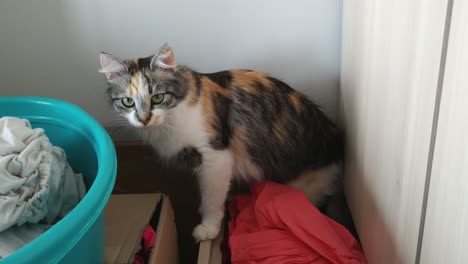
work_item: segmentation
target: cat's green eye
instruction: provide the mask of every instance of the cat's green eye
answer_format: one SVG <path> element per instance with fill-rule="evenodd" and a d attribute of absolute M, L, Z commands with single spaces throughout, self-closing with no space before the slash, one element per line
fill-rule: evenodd
<path fill-rule="evenodd" d="M 126 97 L 124 98 L 122 98 L 121 101 L 122 103 L 125 107 L 130 108 L 134 106 L 134 100 L 132 98 Z"/>
<path fill-rule="evenodd" d="M 164 94 L 157 94 L 153 96 L 152 99 L 151 98 L 153 104 L 159 104 L 163 102 L 164 100 Z"/>

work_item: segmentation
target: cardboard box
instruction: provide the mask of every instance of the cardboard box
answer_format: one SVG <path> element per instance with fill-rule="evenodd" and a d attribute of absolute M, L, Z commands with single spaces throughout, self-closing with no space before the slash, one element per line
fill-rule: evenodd
<path fill-rule="evenodd" d="M 139 248 L 142 233 L 152 219 L 154 214 L 157 220 L 159 213 L 159 219 L 157 224 L 155 245 L 152 252 L 149 263 L 154 264 L 178 264 L 177 234 L 173 212 L 169 198 L 161 194 L 119 194 L 117 195 L 112 195 L 105 209 L 105 263 L 114 264 L 122 264 L 133 263 L 134 257 Z"/>
<path fill-rule="evenodd" d="M 209 240 L 200 242 L 198 259 L 197 264 L 221 264 L 222 262 L 221 244 L 223 239 L 224 230 L 221 230 L 220 233 L 217 238 L 213 240 Z"/>

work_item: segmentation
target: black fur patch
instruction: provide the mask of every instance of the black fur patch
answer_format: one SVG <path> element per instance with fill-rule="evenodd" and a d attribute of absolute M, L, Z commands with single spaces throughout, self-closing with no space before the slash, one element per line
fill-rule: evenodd
<path fill-rule="evenodd" d="M 212 73 L 208 74 L 204 74 L 204 75 L 217 84 L 223 88 L 224 88 L 228 89 L 230 86 L 232 82 L 232 75 L 230 71 L 222 71 L 220 72 Z"/>
<path fill-rule="evenodd" d="M 183 82 L 183 77 L 177 74 L 175 79 L 162 83 L 160 83 L 161 87 L 164 87 L 166 92 L 170 93 L 175 97 L 178 99 L 182 99 L 185 98 L 188 92 L 187 88 Z"/>
<path fill-rule="evenodd" d="M 134 75 L 135 73 L 140 72 L 150 67 L 150 64 L 152 57 L 147 57 L 145 58 L 140 58 L 135 61 L 130 60 L 126 61 L 127 68 L 130 75 Z"/>
<path fill-rule="evenodd" d="M 195 72 L 192 73 L 194 80 L 195 78 L 195 82 L 196 94 L 197 98 L 200 97 L 201 93 L 201 78 L 199 74 Z"/>
<path fill-rule="evenodd" d="M 294 91 L 289 85 L 278 79 L 272 77 L 268 77 L 268 78 L 279 91 L 285 95 L 286 95 Z"/>
<path fill-rule="evenodd" d="M 184 167 L 190 169 L 194 169 L 200 166 L 202 162 L 202 155 L 195 148 L 191 147 L 187 147 L 183 149 L 177 154 L 172 158 L 172 163 L 173 161 L 175 165 Z"/>
<path fill-rule="evenodd" d="M 263 170 L 265 178 L 276 182 L 285 183 L 295 178 L 306 170 L 320 168 L 341 161 L 343 157 L 343 138 L 340 130 L 323 114 L 319 108 L 305 97 L 300 97 L 304 110 L 298 113 L 289 100 L 289 94 L 296 91 L 282 81 L 269 77 L 273 85 L 272 89 L 265 88 L 260 82 L 254 83 L 257 93 L 248 93 L 240 89 L 231 89 L 232 97 L 237 99 L 232 103 L 230 119 L 232 126 L 241 126 L 247 133 L 248 141 L 246 142 L 250 159 Z M 276 123 L 282 124 L 281 128 L 286 135 L 283 140 L 279 140 L 273 129 Z"/>
<path fill-rule="evenodd" d="M 145 75 L 144 75 L 148 84 L 148 91 L 150 95 L 153 94 L 153 85 L 150 81 L 148 77 Z"/>
<path fill-rule="evenodd" d="M 135 63 L 131 61 L 128 61 L 126 64 L 128 69 L 128 73 L 132 76 L 137 72 L 139 71 L 139 69 L 138 64 Z"/>
<path fill-rule="evenodd" d="M 143 58 L 139 58 L 137 61 L 137 62 L 139 69 L 143 69 L 150 68 L 150 64 L 153 57 L 151 56 L 149 57 Z"/>
<path fill-rule="evenodd" d="M 232 102 L 231 98 L 222 95 L 218 95 L 214 100 L 214 110 L 216 114 L 216 117 L 212 124 L 218 134 L 215 137 L 211 139 L 210 143 L 214 149 L 218 149 L 219 150 L 224 149 L 229 147 L 232 134 L 232 129 L 230 123 L 231 106 Z"/>

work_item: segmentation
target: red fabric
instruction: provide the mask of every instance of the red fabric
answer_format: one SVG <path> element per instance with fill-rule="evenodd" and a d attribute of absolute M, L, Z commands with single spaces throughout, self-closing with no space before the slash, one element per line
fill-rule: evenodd
<path fill-rule="evenodd" d="M 154 243 L 156 239 L 156 233 L 152 226 L 148 225 L 147 226 L 142 235 L 141 245 L 141 249 L 139 250 L 135 256 L 134 260 L 134 264 L 145 264 L 149 262 L 149 258 L 151 254 L 151 252 L 154 246 Z"/>
<path fill-rule="evenodd" d="M 284 185 L 270 182 L 262 182 L 252 186 L 252 194 L 236 196 L 230 206 L 231 219 L 229 223 L 231 258 L 232 264 L 263 264 L 280 263 L 284 264 L 293 263 L 368 263 L 358 243 L 347 229 L 324 215 L 310 203 L 302 192 Z"/>

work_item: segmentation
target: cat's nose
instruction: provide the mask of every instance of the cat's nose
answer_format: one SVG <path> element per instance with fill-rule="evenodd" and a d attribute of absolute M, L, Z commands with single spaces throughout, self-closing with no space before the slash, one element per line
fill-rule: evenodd
<path fill-rule="evenodd" d="M 142 119 L 143 118 L 138 118 L 139 122 L 143 124 L 144 126 L 148 126 L 147 125 L 151 119 L 151 116 L 147 116 L 146 118 Z"/>

